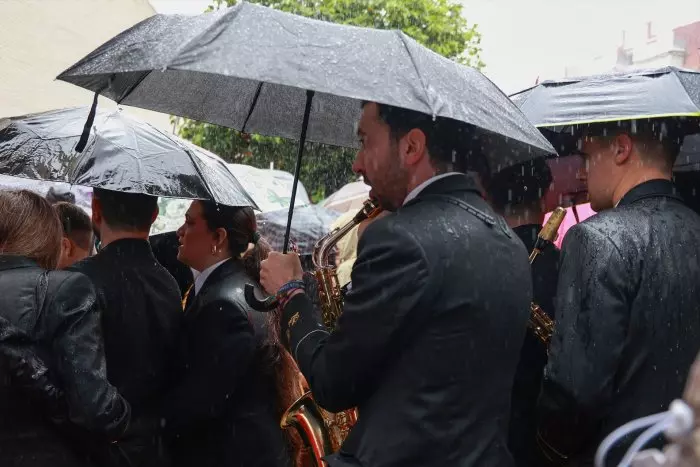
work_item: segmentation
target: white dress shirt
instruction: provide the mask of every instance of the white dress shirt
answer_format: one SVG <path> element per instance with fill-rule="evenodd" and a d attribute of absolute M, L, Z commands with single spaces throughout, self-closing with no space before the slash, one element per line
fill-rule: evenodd
<path fill-rule="evenodd" d="M 423 190 L 429 185 L 436 181 L 451 175 L 459 174 L 459 172 L 448 172 L 440 175 L 436 175 L 426 180 L 414 188 L 406 197 L 403 203 L 404 206 L 406 204 L 417 196 Z"/>

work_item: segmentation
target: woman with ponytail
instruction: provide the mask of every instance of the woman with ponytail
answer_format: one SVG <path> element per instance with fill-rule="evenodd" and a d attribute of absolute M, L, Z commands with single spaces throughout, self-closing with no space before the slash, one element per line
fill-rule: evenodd
<path fill-rule="evenodd" d="M 289 444 L 279 426 L 282 405 L 297 394 L 284 394 L 280 400 L 279 386 L 298 392 L 295 371 L 290 371 L 274 325 L 274 316 L 250 309 L 244 298 L 243 290 L 246 283 L 258 285 L 260 263 L 269 253 L 269 244 L 258 235 L 255 214 L 251 208 L 225 206 L 206 201 L 193 201 L 186 214 L 185 223 L 178 229 L 179 245 L 178 259 L 199 273 L 183 300 L 184 316 L 179 361 L 179 376 L 165 400 L 163 410 L 164 430 L 170 445 L 174 465 L 179 467 L 232 466 L 288 467 L 292 464 Z"/>

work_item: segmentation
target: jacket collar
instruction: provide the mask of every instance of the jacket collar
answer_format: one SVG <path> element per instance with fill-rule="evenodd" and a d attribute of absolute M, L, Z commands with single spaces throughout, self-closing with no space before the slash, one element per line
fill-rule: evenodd
<path fill-rule="evenodd" d="M 675 187 L 671 181 L 663 179 L 655 179 L 641 183 L 633 188 L 624 195 L 617 205 L 618 207 L 631 204 L 646 198 L 655 197 L 666 197 L 676 199 L 682 202 L 682 198 L 678 195 L 676 193 Z"/>
<path fill-rule="evenodd" d="M 229 259 L 215 268 L 204 281 L 200 288 L 199 293 L 197 293 L 197 298 L 210 287 L 213 286 L 225 278 L 240 273 L 244 272 L 242 261 L 231 259 Z"/>
<path fill-rule="evenodd" d="M 145 258 L 154 257 L 149 241 L 145 239 L 126 238 L 113 241 L 101 249 L 98 255 L 108 256 L 107 255 L 113 256 L 128 255 L 133 258 Z"/>
<path fill-rule="evenodd" d="M 455 173 L 435 180 L 423 188 L 416 196 L 416 197 L 407 204 L 413 204 L 412 201 L 417 200 L 426 195 L 447 194 L 454 192 L 467 191 L 472 191 L 481 197 L 481 193 L 475 179 L 472 175 L 460 173 Z"/>
<path fill-rule="evenodd" d="M 24 256 L 0 254 L 0 271 L 13 269 L 24 268 L 38 268 L 39 266 L 36 262 Z"/>

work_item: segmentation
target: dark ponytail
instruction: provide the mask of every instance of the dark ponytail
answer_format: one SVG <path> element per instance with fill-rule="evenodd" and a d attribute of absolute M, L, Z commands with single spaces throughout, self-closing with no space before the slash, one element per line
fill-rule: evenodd
<path fill-rule="evenodd" d="M 201 201 L 203 217 L 207 224 L 208 228 L 212 231 L 222 228 L 226 230 L 227 234 L 228 245 L 232 258 L 241 258 L 245 267 L 246 271 L 257 283 L 260 279 L 260 264 L 268 255 L 271 250 L 270 245 L 260 235 L 257 231 L 256 215 L 251 207 L 234 207 L 222 205 L 209 201 Z M 253 248 L 248 248 L 252 242 Z"/>

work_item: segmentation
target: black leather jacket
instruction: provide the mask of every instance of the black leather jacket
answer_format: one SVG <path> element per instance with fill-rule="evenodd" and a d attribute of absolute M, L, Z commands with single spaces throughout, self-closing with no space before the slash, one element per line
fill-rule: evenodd
<path fill-rule="evenodd" d="M 17 455 L 25 455 L 32 448 L 37 462 L 30 465 L 43 465 L 68 457 L 68 453 L 57 454 L 63 447 L 53 426 L 45 420 L 47 416 L 66 419 L 87 434 L 114 440 L 123 434 L 129 423 L 130 409 L 127 403 L 107 381 L 98 310 L 95 305 L 95 292 L 89 280 L 81 274 L 58 271 L 45 271 L 33 262 L 23 257 L 0 255 L 0 364 L 12 377 L 0 380 L 0 464 L 4 465 Z M 31 446 L 27 446 L 27 439 L 32 439 Z"/>

